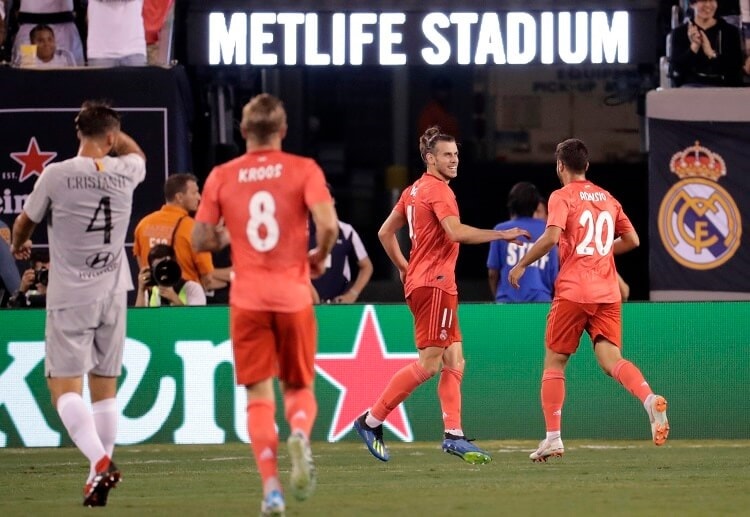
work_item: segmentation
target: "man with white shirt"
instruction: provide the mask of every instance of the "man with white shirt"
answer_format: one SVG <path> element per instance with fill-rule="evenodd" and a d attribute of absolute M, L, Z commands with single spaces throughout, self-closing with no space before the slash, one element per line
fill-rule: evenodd
<path fill-rule="evenodd" d="M 29 239 L 38 223 L 47 218 L 50 256 L 54 267 L 49 270 L 45 332 L 45 375 L 53 404 L 72 440 L 90 462 L 90 473 L 84 488 L 84 506 L 105 506 L 109 491 L 120 481 L 121 473 L 112 461 L 119 412 L 116 403 L 117 380 L 121 373 L 126 324 L 127 291 L 133 288 L 124 242 L 132 211 L 133 191 L 145 178 L 145 155 L 137 143 L 120 129 L 120 115 L 105 104 L 86 102 L 75 120 L 80 145 L 77 157 L 48 165 L 38 179 L 13 227 L 11 250 L 17 259 L 29 259 L 31 246 Z M 86 373 L 91 394 L 92 410 L 88 409 L 82 397 L 83 377 Z"/>
<path fill-rule="evenodd" d="M 142 13 L 143 7 L 143 0 L 89 0 L 87 12 L 88 23 L 87 50 L 88 65 L 100 67 L 133 66 L 143 66 L 147 65 L 145 31 Z"/>

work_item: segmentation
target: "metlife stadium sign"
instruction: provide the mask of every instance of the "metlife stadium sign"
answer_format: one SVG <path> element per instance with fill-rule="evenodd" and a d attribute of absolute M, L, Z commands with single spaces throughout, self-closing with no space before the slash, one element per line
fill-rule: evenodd
<path fill-rule="evenodd" d="M 385 66 L 428 65 L 622 64 L 652 60 L 653 46 L 639 40 L 637 32 L 654 23 L 649 11 L 604 10 L 554 11 L 495 11 L 415 12 L 411 11 L 365 12 L 218 11 L 191 13 L 188 24 L 191 35 L 189 58 L 191 64 L 217 66 L 352 66 L 375 65 Z"/>

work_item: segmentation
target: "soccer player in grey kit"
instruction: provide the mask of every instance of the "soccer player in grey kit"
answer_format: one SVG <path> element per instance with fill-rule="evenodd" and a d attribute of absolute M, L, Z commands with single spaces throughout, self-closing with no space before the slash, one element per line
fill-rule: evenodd
<path fill-rule="evenodd" d="M 116 405 L 117 379 L 121 373 L 126 324 L 126 294 L 133 286 L 124 244 L 132 209 L 133 191 L 145 176 L 145 154 L 132 138 L 120 130 L 120 115 L 102 103 L 86 102 L 74 121 L 80 146 L 76 157 L 46 166 L 13 226 L 12 251 L 17 259 L 27 259 L 30 253 L 30 238 L 37 224 L 47 217 L 51 264 L 47 294 L 45 333 L 45 375 L 53 404 L 72 440 L 90 462 L 90 473 L 84 488 L 83 506 L 105 506 L 109 491 L 120 481 L 121 473 L 112 461 L 119 412 Z M 92 406 L 91 412 L 82 398 L 82 384 L 85 373 L 88 377 Z"/>

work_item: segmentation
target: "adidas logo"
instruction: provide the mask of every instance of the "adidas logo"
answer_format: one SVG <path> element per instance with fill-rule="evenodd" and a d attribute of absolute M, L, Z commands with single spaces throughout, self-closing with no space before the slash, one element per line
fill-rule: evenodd
<path fill-rule="evenodd" d="M 275 455 L 271 448 L 267 447 L 262 451 L 262 452 L 259 458 L 260 461 L 265 461 L 269 460 L 274 459 Z"/>
<path fill-rule="evenodd" d="M 559 410 L 557 410 L 553 412 L 553 415 L 556 416 L 560 416 L 561 414 L 561 409 Z"/>

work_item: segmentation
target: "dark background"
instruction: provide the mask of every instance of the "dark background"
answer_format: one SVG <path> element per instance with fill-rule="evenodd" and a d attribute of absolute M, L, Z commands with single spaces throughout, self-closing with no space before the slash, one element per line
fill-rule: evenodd
<path fill-rule="evenodd" d="M 333 186 L 340 218 L 355 225 L 375 265 L 373 280 L 360 299 L 364 301 L 399 301 L 402 297 L 394 271 L 377 238 L 377 231 L 393 205 L 393 193 L 386 188 L 386 169 L 393 164 L 393 74 L 391 68 L 375 66 L 345 67 L 279 67 L 267 70 L 249 66 L 213 67 L 190 64 L 190 46 L 206 47 L 205 36 L 195 32 L 194 20 L 209 11 L 352 11 L 349 2 L 325 1 L 303 8 L 296 2 L 240 2 L 226 1 L 206 3 L 196 0 L 178 4 L 178 19 L 194 21 L 176 26 L 176 58 L 187 66 L 195 101 L 192 154 L 194 172 L 203 179 L 213 165 L 239 154 L 244 146 L 238 128 L 241 107 L 252 96 L 265 90 L 278 94 L 285 102 L 289 115 L 290 132 L 284 144 L 287 151 L 310 155 L 319 161 Z M 451 185 L 456 193 L 463 223 L 485 228 L 507 219 L 506 198 L 511 185 L 522 180 L 534 182 L 547 197 L 558 186 L 552 155 L 547 163 L 507 163 L 483 157 L 471 118 L 473 82 L 478 67 L 453 65 L 437 67 L 409 66 L 406 107 L 411 127 L 406 127 L 409 181 L 417 178 L 424 170 L 418 155 L 417 116 L 430 97 L 430 81 L 437 75 L 449 76 L 453 84 L 453 107 L 462 128 L 460 175 Z M 379 2 L 376 10 L 420 11 L 501 10 L 623 9 L 639 10 L 642 27 L 635 25 L 634 39 L 640 49 L 638 66 L 644 85 L 655 84 L 656 66 L 668 24 L 669 3 L 652 1 L 590 2 L 478 2 Z M 631 286 L 631 299 L 648 299 L 648 202 L 647 162 L 645 153 L 634 163 L 591 163 L 589 178 L 614 194 L 620 200 L 641 235 L 641 248 L 617 259 L 618 269 Z M 461 298 L 468 301 L 492 301 L 486 278 L 487 245 L 462 246 L 457 267 Z M 233 128 L 229 139 L 216 127 L 217 94 L 221 90 Z M 644 90 L 638 85 L 629 94 L 639 98 L 632 106 L 642 114 Z M 576 135 L 560 134 L 560 140 Z"/>

